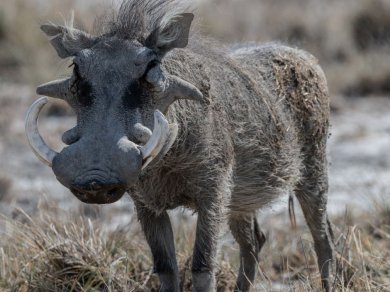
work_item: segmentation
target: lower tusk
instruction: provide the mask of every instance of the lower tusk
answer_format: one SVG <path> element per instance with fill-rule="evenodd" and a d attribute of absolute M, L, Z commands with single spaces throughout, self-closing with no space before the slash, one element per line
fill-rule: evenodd
<path fill-rule="evenodd" d="M 158 155 L 163 147 L 169 136 L 169 125 L 167 120 L 163 114 L 159 111 L 157 109 L 154 113 L 154 127 L 152 135 L 146 145 L 141 147 L 141 154 L 142 152 L 144 162 L 142 168 L 143 169 Z"/>
<path fill-rule="evenodd" d="M 34 153 L 42 162 L 51 167 L 54 158 L 58 153 L 53 150 L 49 147 L 47 145 L 43 140 L 39 133 L 38 128 L 37 121 L 41 110 L 48 101 L 48 97 L 41 97 L 32 104 L 28 110 L 25 122 L 25 128 L 26 134 L 29 144 L 32 149 Z"/>

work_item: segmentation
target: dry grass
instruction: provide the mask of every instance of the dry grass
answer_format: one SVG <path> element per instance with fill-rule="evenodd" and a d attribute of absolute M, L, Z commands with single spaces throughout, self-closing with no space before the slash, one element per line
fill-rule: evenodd
<path fill-rule="evenodd" d="M 123 229 L 110 232 L 101 230 L 99 222 L 79 217 L 72 220 L 70 215 L 66 221 L 59 220 L 59 210 L 46 210 L 38 217 L 33 219 L 19 208 L 20 221 L 12 221 L 3 217 L 3 222 L 6 229 L 0 240 L 0 287 L 14 291 L 159 291 L 158 277 L 153 273 L 150 253 L 142 235 L 138 229 L 132 231 Z M 193 238 L 193 233 L 189 225 L 185 225 L 184 229 L 177 230 L 178 261 L 181 267 L 182 289 L 190 292 L 191 282 L 190 273 L 191 249 Z M 219 286 L 231 289 L 234 284 L 234 273 L 227 264 L 222 262 L 218 272 Z M 129 222 L 129 226 L 134 225 L 134 222 Z"/>
<path fill-rule="evenodd" d="M 149 250 L 135 221 L 128 223 L 132 228 L 109 231 L 102 231 L 102 222 L 74 216 L 64 216 L 65 220 L 59 220 L 59 210 L 40 210 L 40 215 L 32 218 L 21 210 L 17 211 L 23 215 L 19 221 L 13 221 L 5 218 L 2 220 L 6 229 L 0 240 L 0 287 L 14 291 L 158 291 L 158 278 L 152 271 L 152 265 Z M 337 236 L 337 280 L 334 287 L 344 291 L 385 291 L 390 289 L 390 209 L 384 209 L 374 215 L 368 213 L 350 214 L 333 219 Z M 298 229 L 292 232 L 289 226 L 280 228 L 281 214 L 271 219 L 278 230 L 268 234 L 268 241 L 262 252 L 259 267 L 259 279 L 254 285 L 256 291 L 283 290 L 306 291 L 318 291 L 320 282 L 310 237 L 304 225 L 298 225 Z M 179 224 L 175 231 L 178 259 L 181 271 L 182 291 L 191 291 L 190 261 L 194 235 L 194 224 Z M 237 248 L 235 244 L 225 243 L 222 248 L 217 275 L 218 281 L 218 291 L 232 291 L 234 286 L 237 257 Z"/>

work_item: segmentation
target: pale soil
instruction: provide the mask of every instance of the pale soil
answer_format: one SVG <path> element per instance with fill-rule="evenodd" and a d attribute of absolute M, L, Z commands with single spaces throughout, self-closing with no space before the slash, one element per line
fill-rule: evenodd
<path fill-rule="evenodd" d="M 384 203 L 389 204 L 390 184 L 390 97 L 374 98 L 369 97 L 344 101 L 339 113 L 332 115 L 332 136 L 329 144 L 331 165 L 330 170 L 330 183 L 329 202 L 331 211 L 342 211 L 345 207 L 372 208 L 376 204 Z"/>

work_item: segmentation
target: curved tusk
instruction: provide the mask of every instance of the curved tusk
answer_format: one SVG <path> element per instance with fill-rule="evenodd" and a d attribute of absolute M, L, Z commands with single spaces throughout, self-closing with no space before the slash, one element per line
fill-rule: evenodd
<path fill-rule="evenodd" d="M 143 156 L 144 162 L 142 168 L 143 169 L 159 154 L 169 136 L 169 125 L 167 120 L 163 114 L 159 111 L 155 109 L 154 116 L 154 127 L 152 135 L 146 145 L 142 146 L 140 150 Z"/>
<path fill-rule="evenodd" d="M 53 150 L 49 147 L 46 144 L 39 133 L 38 128 L 37 122 L 39 114 L 41 110 L 48 101 L 48 97 L 41 97 L 32 104 L 28 110 L 25 122 L 25 128 L 26 134 L 29 144 L 32 149 L 34 153 L 42 162 L 51 167 L 52 166 L 52 162 L 54 158 L 58 153 Z"/>

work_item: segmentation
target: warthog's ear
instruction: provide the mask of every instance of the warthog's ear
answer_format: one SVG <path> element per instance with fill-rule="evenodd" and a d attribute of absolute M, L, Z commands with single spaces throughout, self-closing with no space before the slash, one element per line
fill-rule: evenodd
<path fill-rule="evenodd" d="M 78 52 L 84 49 L 92 47 L 95 43 L 96 39 L 87 33 L 76 29 L 57 25 L 49 23 L 41 26 L 41 30 L 49 37 L 51 43 L 57 52 L 58 56 L 61 58 L 66 58 L 74 55 Z"/>
<path fill-rule="evenodd" d="M 191 13 L 183 13 L 177 15 L 166 22 L 167 23 L 162 22 L 159 27 L 154 30 L 145 41 L 145 45 L 149 48 L 155 51 L 158 55 L 163 56 L 169 51 L 175 48 L 183 48 L 187 46 L 191 24 L 195 16 Z"/>

